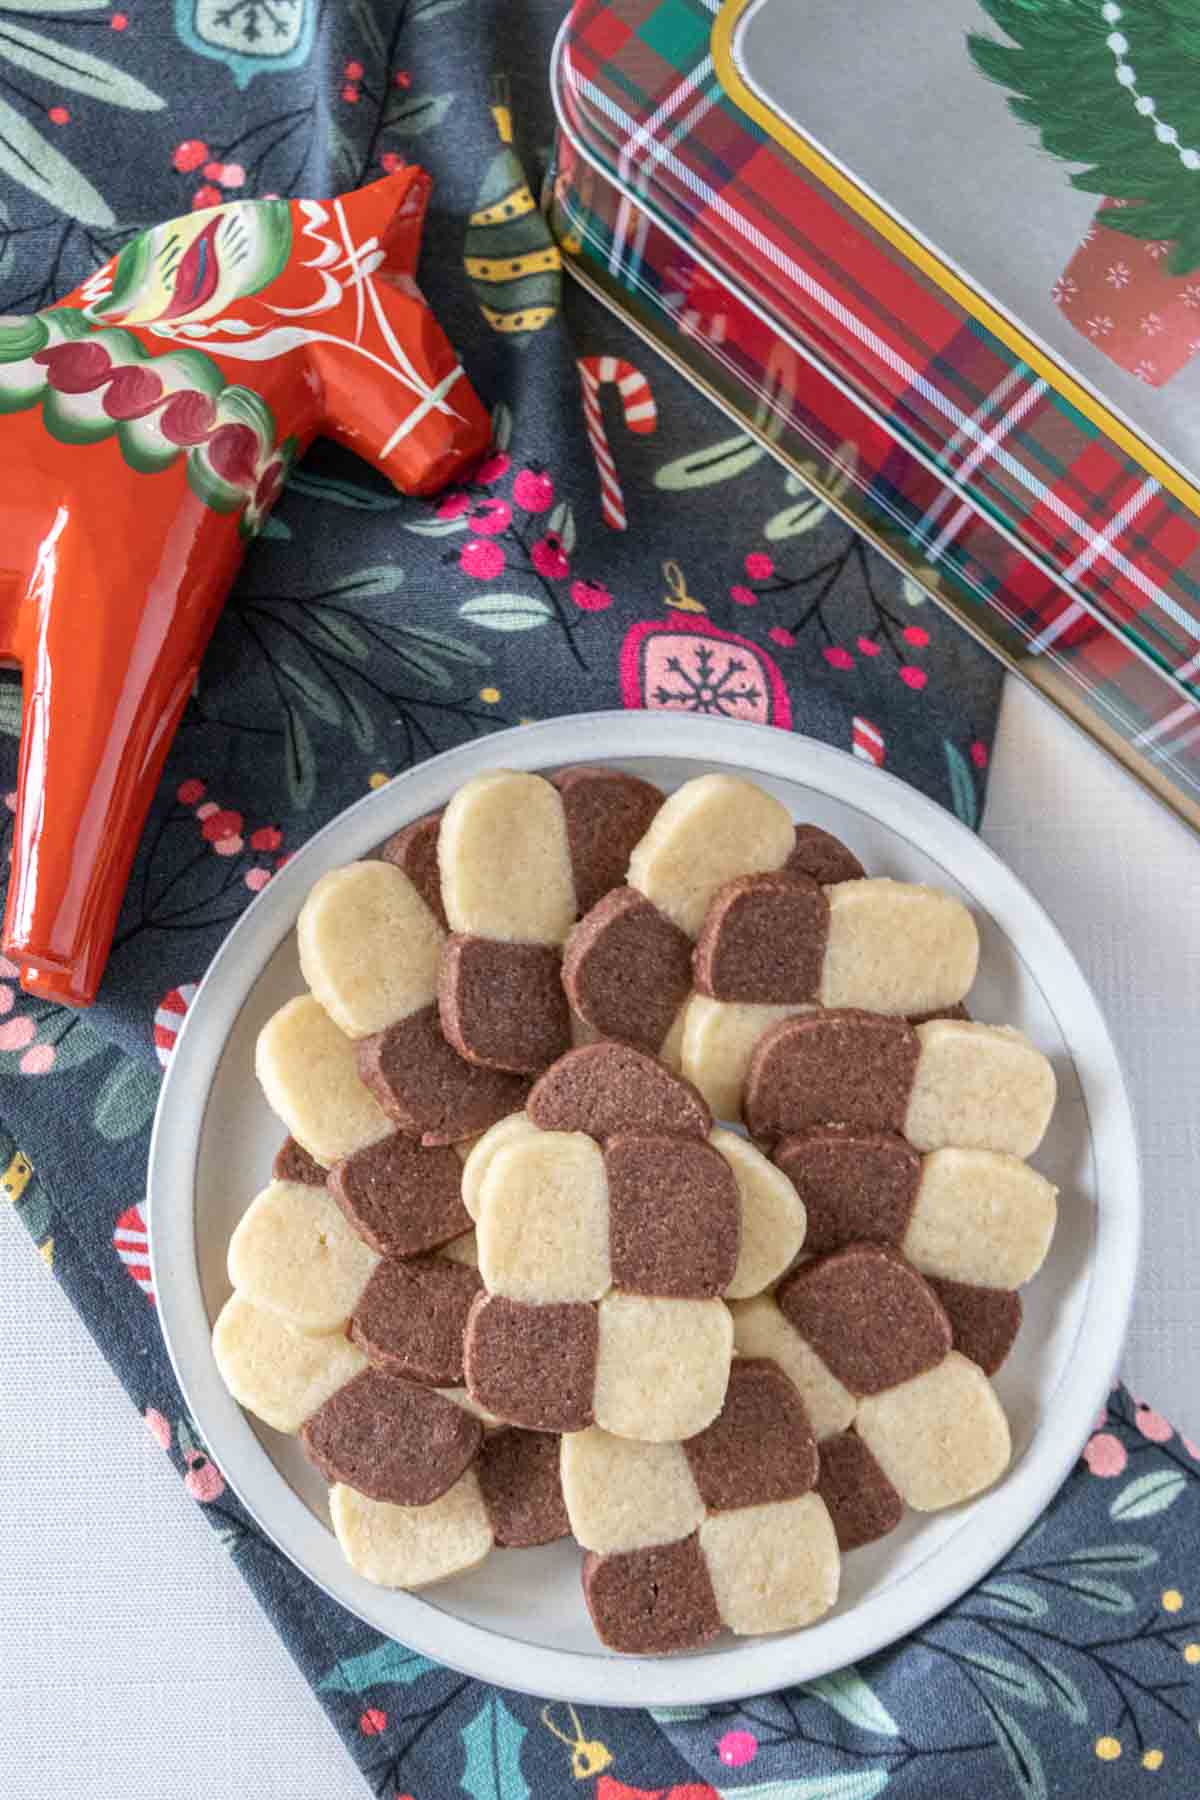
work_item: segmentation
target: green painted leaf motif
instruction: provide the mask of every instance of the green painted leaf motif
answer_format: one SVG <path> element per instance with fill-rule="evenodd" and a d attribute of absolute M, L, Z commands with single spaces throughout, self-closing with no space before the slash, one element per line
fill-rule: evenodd
<path fill-rule="evenodd" d="M 385 1684 L 410 1685 L 438 1667 L 425 1657 L 394 1642 L 386 1641 L 369 1651 L 354 1657 L 340 1659 L 317 1683 L 318 1692 L 360 1694 L 371 1688 Z"/>
<path fill-rule="evenodd" d="M 506 451 L 511 443 L 513 421 L 511 410 L 505 403 L 501 402 L 494 407 L 491 417 L 493 446 L 500 451 Z M 410 12 L 409 16 L 410 20 L 419 15 Z"/>
<path fill-rule="evenodd" d="M 111 208 L 91 182 L 18 111 L 5 100 L 0 99 L 0 172 L 30 191 L 57 211 L 93 228 L 110 227 L 116 222 Z"/>
<path fill-rule="evenodd" d="M 814 494 L 809 493 L 795 505 L 786 507 L 772 516 L 764 526 L 764 536 L 769 541 L 775 542 L 805 534 L 819 526 L 829 515 L 829 510 L 824 501 Z"/>
<path fill-rule="evenodd" d="M 4 0 L 4 9 L 9 12 L 35 12 L 40 15 L 51 14 L 67 14 L 86 11 L 96 11 L 101 0 Z"/>
<path fill-rule="evenodd" d="M 1009 1698 L 1040 1710 L 1047 1705 L 1045 1692 L 1037 1676 L 1023 1664 L 987 1653 L 973 1653 L 961 1659 Z"/>
<path fill-rule="evenodd" d="M 288 497 L 298 494 L 311 499 L 335 503 L 349 508 L 365 510 L 393 510 L 402 504 L 402 497 L 393 491 L 377 492 L 349 481 L 323 477 L 299 471 L 290 476 L 287 489 Z"/>
<path fill-rule="evenodd" d="M 53 1043 L 55 1051 L 54 1072 L 60 1073 L 82 1065 L 110 1046 L 110 1040 L 78 1013 L 55 1037 L 52 1031 L 39 1034 L 39 1041 Z"/>
<path fill-rule="evenodd" d="M 487 594 L 463 603 L 459 608 L 460 615 L 475 624 L 497 631 L 524 631 L 541 627 L 553 617 L 551 607 L 539 597 L 517 594 Z"/>
<path fill-rule="evenodd" d="M 395 645 L 394 652 L 398 660 L 414 673 L 436 689 L 444 691 L 451 686 L 451 678 L 440 662 L 430 653 L 414 643 L 403 641 Z"/>
<path fill-rule="evenodd" d="M 906 604 L 915 608 L 923 605 L 928 601 L 929 596 L 925 588 L 911 576 L 905 575 L 901 584 L 901 597 Z"/>
<path fill-rule="evenodd" d="M 655 486 L 664 491 L 678 492 L 711 485 L 737 477 L 755 465 L 767 453 L 762 447 L 744 434 L 740 433 L 699 450 L 690 452 L 665 464 L 655 473 Z"/>
<path fill-rule="evenodd" d="M 451 92 L 433 96 L 407 97 L 389 107 L 382 128 L 387 131 L 394 131 L 406 138 L 412 138 L 437 127 L 442 123 L 454 102 L 455 95 Z"/>
<path fill-rule="evenodd" d="M 885 1767 L 793 1780 L 782 1780 L 718 1790 L 722 1800 L 873 1800 L 888 1784 L 889 1772 Z"/>
<path fill-rule="evenodd" d="M 1035 1661 L 1044 1678 L 1052 1700 L 1071 1721 L 1078 1724 L 1086 1723 L 1089 1712 L 1088 1703 L 1081 1690 L 1070 1676 L 1057 1665 L 1039 1656 L 1033 1656 Z"/>
<path fill-rule="evenodd" d="M 367 643 L 339 611 L 315 606 L 309 610 L 309 623 L 336 648 L 358 661 L 365 661 L 369 653 Z"/>
<path fill-rule="evenodd" d="M 359 748 L 365 751 L 372 749 L 377 739 L 377 728 L 375 719 L 366 701 L 352 692 L 347 691 L 345 698 L 347 721 L 351 735 Z"/>
<path fill-rule="evenodd" d="M 464 4 L 466 0 L 416 0 L 408 16 L 409 23 L 426 23 L 457 9 Z"/>
<path fill-rule="evenodd" d="M 527 1731 L 510 1712 L 498 1695 L 491 1694 L 474 1718 L 461 1732 L 464 1762 L 460 1785 L 471 1800 L 529 1800 L 530 1791 L 521 1771 L 520 1753 Z"/>
<path fill-rule="evenodd" d="M 416 535 L 433 538 L 444 537 L 467 530 L 470 519 L 464 514 L 456 517 L 444 519 L 434 517 L 429 519 L 403 523 L 403 529 Z"/>
<path fill-rule="evenodd" d="M 803 1685 L 803 1691 L 824 1702 L 848 1722 L 860 1729 L 881 1735 L 894 1736 L 898 1734 L 898 1724 L 852 1664 L 845 1669 Z"/>
<path fill-rule="evenodd" d="M 1154 1566 L 1160 1559 L 1160 1551 L 1148 1545 L 1123 1545 L 1118 1543 L 1091 1546 L 1072 1552 L 1063 1561 L 1073 1567 L 1112 1573 L 1140 1570 Z"/>
<path fill-rule="evenodd" d="M 290 798 L 295 809 L 303 811 L 311 805 L 316 785 L 316 764 L 309 733 L 297 706 L 289 704 L 285 706 L 284 723 L 284 742 L 285 768 Z"/>
<path fill-rule="evenodd" d="M 1049 1800 L 1048 1788 L 1044 1769 L 1038 1749 L 1019 1722 L 1003 1707 L 989 1703 L 988 1710 L 996 1731 L 997 1743 L 1013 1776 L 1023 1800 Z"/>
<path fill-rule="evenodd" d="M 352 142 L 331 115 L 326 122 L 330 148 L 330 157 L 333 175 L 341 186 L 352 187 L 359 181 L 359 164 L 358 155 Z"/>
<path fill-rule="evenodd" d="M 1129 1592 L 1113 1583 L 1089 1576 L 1063 1576 L 1065 1585 L 1082 1601 L 1095 1610 L 1113 1615 L 1125 1614 L 1133 1610 L 1135 1602 Z"/>
<path fill-rule="evenodd" d="M 51 81 L 56 91 L 67 89 L 114 106 L 146 112 L 161 110 L 165 104 L 163 98 L 122 69 L 76 47 L 14 23 L 10 19 L 0 18 L 0 58 L 38 79 Z"/>
<path fill-rule="evenodd" d="M 437 631 L 422 627 L 405 627 L 403 633 L 404 639 L 419 642 L 437 650 L 449 660 L 477 667 L 488 667 L 493 659 L 487 652 L 465 641 Z"/>
<path fill-rule="evenodd" d="M 559 502 L 551 512 L 548 522 L 549 531 L 558 535 L 561 541 L 564 552 L 569 556 L 573 553 L 577 542 L 577 531 L 572 507 L 566 502 Z"/>
<path fill-rule="evenodd" d="M 363 40 L 365 47 L 375 59 L 382 63 L 387 60 L 387 46 L 377 18 L 375 9 L 369 0 L 350 0 L 349 10 L 358 36 Z"/>
<path fill-rule="evenodd" d="M 694 1721 L 707 1717 L 709 1709 L 701 1705 L 680 1705 L 648 1709 L 656 1722 L 662 1724 Z"/>
<path fill-rule="evenodd" d="M 181 1418 L 176 1424 L 176 1436 L 179 1449 L 184 1458 L 194 1453 L 198 1447 L 186 1420 Z"/>
<path fill-rule="evenodd" d="M 333 725 L 340 723 L 342 718 L 342 706 L 335 690 L 319 676 L 288 661 L 281 660 L 278 666 L 281 675 L 290 688 L 297 692 L 308 709 L 324 722 Z"/>
<path fill-rule="evenodd" d="M 1048 1604 L 1044 1597 L 1033 1588 L 1022 1583 L 1004 1578 L 996 1578 L 982 1584 L 978 1592 L 1010 1615 L 1029 1621 L 1045 1616 L 1048 1611 Z"/>
<path fill-rule="evenodd" d="M 390 596 L 404 583 L 404 570 L 395 564 L 383 564 L 362 568 L 334 583 L 326 592 L 325 597 L 337 594 L 361 598 Z"/>
<path fill-rule="evenodd" d="M 948 772 L 952 801 L 956 815 L 971 829 L 975 829 L 978 815 L 978 807 L 975 784 L 966 760 L 956 746 L 948 739 L 943 739 L 943 745 Z"/>
<path fill-rule="evenodd" d="M 1116 1497 L 1110 1506 L 1109 1515 L 1115 1522 L 1140 1519 L 1160 1513 L 1171 1507 L 1183 1492 L 1186 1485 L 1186 1475 L 1181 1471 L 1172 1469 L 1154 1471 L 1140 1477 L 1127 1484 Z"/>
<path fill-rule="evenodd" d="M 22 688 L 19 680 L 6 679 L 0 682 L 0 733 L 9 736 L 19 736 L 21 728 L 22 714 Z"/>
<path fill-rule="evenodd" d="M 152 1116 L 158 1097 L 159 1077 L 140 1062 L 123 1057 L 103 1083 L 94 1105 L 93 1122 L 100 1135 L 108 1142 L 124 1141 L 138 1132 Z"/>

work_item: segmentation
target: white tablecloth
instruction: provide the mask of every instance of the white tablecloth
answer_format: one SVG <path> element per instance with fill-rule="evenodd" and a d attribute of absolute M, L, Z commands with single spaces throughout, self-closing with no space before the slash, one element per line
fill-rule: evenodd
<path fill-rule="evenodd" d="M 233 1800 L 363 1800 L 365 1787 L 205 1521 L 150 1438 L 7 1208 L 0 1218 L 0 1788 L 5 1800 L 44 1800 L 53 1793 L 89 1800 Z M 1010 681 L 1002 717 L 984 835 L 1047 906 L 1096 987 L 1124 1061 L 1141 1133 L 1148 1220 L 1139 1296 L 1123 1370 L 1134 1389 L 1200 1438 L 1200 860 L 1200 843 L 1036 697 Z"/>

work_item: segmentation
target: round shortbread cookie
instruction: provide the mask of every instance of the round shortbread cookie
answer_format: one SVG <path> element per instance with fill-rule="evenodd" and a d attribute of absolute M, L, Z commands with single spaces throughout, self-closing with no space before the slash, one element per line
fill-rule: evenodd
<path fill-rule="evenodd" d="M 471 1228 L 461 1197 L 462 1164 L 451 1147 L 424 1147 L 403 1133 L 395 1132 L 334 1165 L 328 1176 L 328 1188 L 360 1236 L 382 1255 L 400 1257 L 422 1254 L 449 1242 Z"/>
<path fill-rule="evenodd" d="M 608 1554 L 673 1542 L 691 1535 L 701 1524 L 706 1512 L 682 1447 L 676 1443 L 647 1443 L 619 1437 L 595 1427 L 561 1437 L 561 1488 L 572 1533 L 583 1549 Z"/>
<path fill-rule="evenodd" d="M 844 1553 L 888 1535 L 899 1523 L 903 1514 L 903 1501 L 863 1441 L 851 1429 L 824 1440 L 820 1446 L 817 1490 L 831 1515 L 840 1551 Z"/>
<path fill-rule="evenodd" d="M 430 1504 L 422 1507 L 401 1506 L 373 1500 L 342 1484 L 330 1489 L 330 1516 L 339 1545 L 350 1566 L 363 1577 L 385 1587 L 407 1589 L 423 1587 L 467 1571 L 483 1561 L 495 1542 L 475 1471 L 469 1468 L 452 1488 Z"/>
<path fill-rule="evenodd" d="M 581 1431 L 593 1423 L 599 1324 L 597 1308 L 591 1303 L 528 1304 L 485 1293 L 477 1297 L 469 1314 L 464 1343 L 464 1366 L 467 1388 L 475 1402 L 500 1419 L 533 1431 L 566 1432 Z"/>
<path fill-rule="evenodd" d="M 431 1005 L 357 1045 L 357 1065 L 361 1078 L 387 1117 L 401 1130 L 427 1144 L 454 1143 L 477 1136 L 497 1120 L 523 1107 L 529 1084 L 523 1076 L 470 1064 L 448 1043 L 441 1029 L 437 1006 Z"/>
<path fill-rule="evenodd" d="M 752 1005 L 719 1001 L 696 993 L 687 1003 L 683 1021 L 680 1062 L 681 1074 L 697 1088 L 715 1117 L 736 1122 L 742 1118 L 744 1088 L 752 1050 L 767 1030 L 784 1019 L 814 1010 L 811 1005 Z"/>
<path fill-rule="evenodd" d="M 830 1609 L 838 1597 L 840 1560 L 834 1528 L 827 1509 L 817 1492 L 797 1499 L 709 1515 L 699 1530 L 699 1545 L 722 1623 L 736 1634 L 747 1635 L 795 1629 L 813 1622 Z"/>
<path fill-rule="evenodd" d="M 737 1186 L 740 1211 L 740 1246 L 735 1270 L 724 1290 L 726 1299 L 740 1299 L 759 1294 L 788 1269 L 807 1238 L 805 1206 L 790 1178 L 743 1138 L 725 1129 L 714 1129 L 708 1142 L 728 1164 Z"/>
<path fill-rule="evenodd" d="M 857 1404 L 856 1399 L 784 1317 L 774 1295 L 766 1294 L 730 1306 L 734 1322 L 735 1344 L 739 1357 L 769 1358 L 779 1365 L 800 1394 L 818 1443 L 846 1430 L 854 1420 Z"/>
<path fill-rule="evenodd" d="M 526 1108 L 529 1119 L 544 1132 L 583 1132 L 601 1142 L 621 1132 L 673 1133 L 707 1139 L 713 1123 L 707 1107 L 690 1083 L 671 1073 L 660 1061 L 627 1045 L 599 1041 L 577 1047 L 562 1057 L 541 1076 L 530 1091 Z"/>
<path fill-rule="evenodd" d="M 463 1339 L 470 1308 L 483 1283 L 476 1271 L 441 1257 L 429 1256 L 403 1261 L 391 1257 L 378 1264 L 356 1307 L 350 1322 L 351 1337 L 373 1365 L 415 1382 L 441 1388 L 463 1383 Z"/>
<path fill-rule="evenodd" d="M 597 1634 L 607 1647 L 626 1654 L 655 1655 L 700 1647 L 721 1632 L 722 1624 L 708 1570 L 700 1551 L 698 1533 L 677 1542 L 608 1555 L 588 1552 L 583 1559 L 583 1593 Z"/>
<path fill-rule="evenodd" d="M 794 825 L 786 808 L 761 788 L 734 776 L 714 774 L 689 780 L 667 798 L 630 857 L 628 883 L 639 890 L 693 939 L 699 934 L 712 897 L 725 882 L 736 876 L 780 869 L 795 847 Z"/>
<path fill-rule="evenodd" d="M 377 860 L 395 865 L 405 874 L 444 930 L 449 930 L 442 901 L 437 849 L 442 812 L 438 812 L 420 818 L 396 833 L 384 843 L 376 853 Z"/>
<path fill-rule="evenodd" d="M 292 1435 L 339 1388 L 366 1366 L 364 1355 L 340 1332 L 319 1335 L 298 1330 L 278 1315 L 256 1305 L 235 1290 L 224 1305 L 214 1325 L 212 1339 L 214 1358 L 224 1383 L 237 1402 L 275 1430 Z"/>
<path fill-rule="evenodd" d="M 850 1392 L 863 1397 L 907 1381 L 939 1363 L 952 1347 L 949 1322 L 928 1284 L 889 1246 L 861 1243 L 800 1265 L 780 1286 L 776 1297 L 783 1316 Z"/>
<path fill-rule="evenodd" d="M 659 1052 L 692 988 L 692 945 L 689 937 L 636 889 L 623 885 L 606 894 L 575 927 L 565 947 L 562 968 L 563 987 L 577 1020 L 596 1036 L 630 1044 L 654 1055 Z"/>
<path fill-rule="evenodd" d="M 807 877 L 780 872 L 737 877 L 720 888 L 707 909 L 693 955 L 694 984 L 700 993 L 726 1002 L 746 1004 L 796 1004 L 816 1001 L 822 980 L 830 913 L 829 901 L 819 885 Z"/>
<path fill-rule="evenodd" d="M 714 1298 L 726 1290 L 737 1269 L 741 1236 L 741 1208 L 738 1185 L 729 1162 L 710 1145 L 691 1138 L 630 1132 L 608 1138 L 602 1157 L 608 1186 L 608 1211 L 612 1285 L 629 1293 L 699 1299 Z"/>
<path fill-rule="evenodd" d="M 900 1246 L 905 1256 L 921 1273 L 968 1285 L 1007 1289 L 1019 1287 L 1038 1271 L 1047 1253 L 1056 1223 L 1056 1187 L 1015 1156 L 986 1151 L 946 1148 L 925 1156 L 913 1211 Z"/>
<path fill-rule="evenodd" d="M 1050 1061 L 1017 1030 L 940 1018 L 916 1027 L 920 1051 L 902 1130 L 913 1145 L 924 1152 L 949 1147 L 1005 1152 L 1019 1158 L 1029 1157 L 1040 1145 L 1056 1101 L 1056 1081 Z"/>
<path fill-rule="evenodd" d="M 300 1146 L 324 1168 L 389 1134 L 390 1120 L 359 1076 L 356 1047 L 309 993 L 293 999 L 275 1013 L 258 1034 L 255 1057 L 256 1072 L 268 1104 Z"/>
<path fill-rule="evenodd" d="M 524 1112 L 515 1112 L 499 1120 L 474 1141 L 462 1166 L 461 1195 L 464 1207 L 472 1220 L 478 1221 L 482 1183 L 493 1158 L 498 1151 L 521 1138 L 541 1135 L 538 1127 L 533 1124 Z"/>
<path fill-rule="evenodd" d="M 990 1382 L 978 1367 L 957 1351 L 951 1351 L 937 1367 L 861 1402 L 854 1428 L 905 1502 L 919 1512 L 935 1510 L 962 1502 L 991 1485 L 1005 1471 L 1012 1453 L 1008 1422 Z"/>
<path fill-rule="evenodd" d="M 950 1322 L 954 1348 L 978 1365 L 987 1377 L 993 1375 L 1004 1363 L 1020 1330 L 1023 1312 L 1020 1293 L 992 1287 L 966 1284 L 929 1276 L 928 1280 Z"/>
<path fill-rule="evenodd" d="M 470 1412 L 433 1390 L 370 1367 L 336 1390 L 302 1426 L 299 1438 L 307 1456 L 331 1483 L 342 1483 L 371 1498 L 405 1506 L 426 1506 L 453 1486 L 478 1453 L 482 1440 L 482 1424 Z"/>
<path fill-rule="evenodd" d="M 438 961 L 444 936 L 441 925 L 402 870 L 386 862 L 365 861 L 325 873 L 310 890 L 297 920 L 297 944 L 302 973 L 309 988 L 337 1026 L 350 1038 L 364 1038 L 429 1004 L 436 996 Z"/>
<path fill-rule="evenodd" d="M 680 1441 L 701 1432 L 717 1415 L 725 1397 L 733 1345 L 732 1319 L 723 1302 L 609 1293 L 598 1305 L 598 1342 L 594 1395 L 594 1422 L 615 1435 L 651 1442 Z"/>
<path fill-rule="evenodd" d="M 326 1189 L 273 1181 L 251 1204 L 233 1232 L 228 1249 L 228 1272 L 232 1286 L 253 1304 L 281 1316 L 299 1329 L 320 1333 L 337 1330 L 347 1322 L 380 1259 L 374 1251 L 361 1240 Z"/>
<path fill-rule="evenodd" d="M 482 1067 L 520 1074 L 538 1072 L 571 1047 L 571 1033 L 567 997 L 563 990 L 561 957 L 555 947 L 537 944 L 512 943 L 476 936 L 452 935 L 444 943 L 438 973 L 438 1014 L 444 1036 L 461 1057 Z"/>
<path fill-rule="evenodd" d="M 703 1504 L 710 1514 L 795 1499 L 813 1490 L 819 1470 L 816 1439 L 797 1389 L 773 1360 L 736 1357 L 732 1365 L 725 1400 L 718 1418 L 705 1430 L 681 1446 Z"/>
<path fill-rule="evenodd" d="M 445 809 L 437 842 L 443 903 L 452 932 L 515 942 L 561 946 L 576 918 L 577 908 L 563 803 L 556 787 L 538 775 L 501 770 L 473 778 L 457 790 Z"/>
<path fill-rule="evenodd" d="M 630 855 L 664 801 L 663 792 L 650 783 L 617 770 L 581 765 L 568 768 L 551 777 L 562 798 L 578 911 L 585 916 L 604 895 L 623 882 Z"/>
<path fill-rule="evenodd" d="M 786 873 L 806 875 L 823 886 L 864 878 L 866 872 L 857 858 L 842 841 L 821 828 L 811 824 L 796 824 L 794 848 L 783 867 Z"/>
<path fill-rule="evenodd" d="M 880 878 L 839 883 L 827 889 L 828 930 L 817 998 L 827 1008 L 860 1008 L 881 1013 L 904 1015 L 929 1011 L 961 1002 L 975 978 L 979 951 L 978 931 L 970 912 L 959 900 L 934 888 Z"/>
<path fill-rule="evenodd" d="M 591 1138 L 581 1133 L 545 1133 L 518 1136 L 492 1154 L 480 1187 L 477 1232 L 480 1272 L 489 1292 L 519 1301 L 555 1303 L 596 1300 L 611 1287 L 609 1186 L 604 1156 Z"/>
<path fill-rule="evenodd" d="M 563 1498 L 559 1472 L 559 1440 L 555 1435 L 505 1428 L 486 1436 L 475 1468 L 498 1548 L 524 1548 L 549 1543 L 569 1535 L 570 1527 Z"/>
<path fill-rule="evenodd" d="M 922 1174 L 922 1158 L 895 1133 L 855 1131 L 838 1125 L 823 1125 L 782 1140 L 774 1149 L 774 1162 L 791 1180 L 806 1206 L 808 1226 L 804 1247 L 816 1255 L 826 1254 L 853 1242 L 871 1241 L 900 1245 L 911 1219 Z"/>

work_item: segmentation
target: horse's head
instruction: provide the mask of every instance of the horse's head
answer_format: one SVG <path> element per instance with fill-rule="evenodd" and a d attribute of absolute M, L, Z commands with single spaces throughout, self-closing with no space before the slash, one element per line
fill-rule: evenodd
<path fill-rule="evenodd" d="M 337 200 L 236 201 L 179 218 L 141 233 L 72 296 L 93 328 L 116 327 L 132 333 L 155 355 L 172 343 L 215 359 L 225 380 L 259 394 L 275 412 L 279 436 L 330 435 L 376 466 L 404 491 L 425 492 L 441 486 L 463 459 L 487 444 L 488 420 L 415 283 L 415 270 L 430 182 L 421 169 L 408 167 Z"/>

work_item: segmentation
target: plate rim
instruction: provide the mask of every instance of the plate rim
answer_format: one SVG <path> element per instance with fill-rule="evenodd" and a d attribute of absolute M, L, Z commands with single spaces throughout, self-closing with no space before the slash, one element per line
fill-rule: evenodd
<path fill-rule="evenodd" d="M 162 1085 L 151 1139 L 147 1177 L 149 1252 L 159 1323 L 181 1392 L 220 1469 L 261 1532 L 310 1580 L 372 1628 L 463 1674 L 541 1697 L 630 1708 L 719 1703 L 813 1679 L 881 1650 L 925 1623 L 985 1576 L 1042 1513 L 1068 1473 L 1111 1386 L 1134 1299 L 1142 1218 L 1141 1176 L 1133 1114 L 1117 1052 L 1097 1000 L 1071 951 L 1043 907 L 994 851 L 947 810 L 899 778 L 813 737 L 730 720 L 611 709 L 573 715 L 494 733 L 430 758 L 352 803 L 312 836 L 248 907 L 216 952 L 185 1017 Z M 195 1177 L 212 1082 L 228 1037 L 264 967 L 288 933 L 319 868 L 344 861 L 347 826 L 357 826 L 365 849 L 435 805 L 468 776 L 498 766 L 539 769 L 573 761 L 624 761 L 642 756 L 720 764 L 731 771 L 803 783 L 891 825 L 898 815 L 918 846 L 955 867 L 955 853 L 988 870 L 988 911 L 1021 909 L 1021 952 L 1037 937 L 1040 964 L 1053 955 L 1056 992 L 1072 988 L 1068 1044 L 1084 1096 L 1098 1194 L 1111 1184 L 1122 1202 L 1096 1210 L 1084 1308 L 1074 1343 L 1029 1445 L 999 1486 L 963 1508 L 964 1528 L 880 1594 L 804 1630 L 760 1639 L 738 1639 L 716 1651 L 670 1658 L 621 1657 L 531 1644 L 426 1604 L 421 1594 L 377 1588 L 349 1569 L 327 1527 L 285 1482 L 215 1371 L 195 1244 Z"/>

